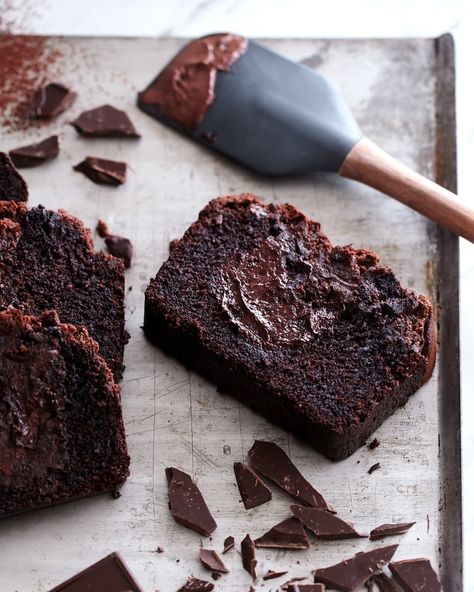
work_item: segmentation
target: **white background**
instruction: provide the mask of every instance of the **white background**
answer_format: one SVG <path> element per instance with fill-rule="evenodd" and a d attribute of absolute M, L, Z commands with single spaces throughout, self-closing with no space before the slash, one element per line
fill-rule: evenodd
<path fill-rule="evenodd" d="M 474 206 L 474 68 L 472 62 L 474 54 L 474 2 L 470 0 L 200 0 L 51 0 L 36 5 L 36 15 L 25 9 L 25 1 L 17 0 L 19 20 L 32 32 L 42 34 L 80 35 L 175 36 L 192 37 L 210 32 L 231 30 L 252 37 L 376 37 L 435 36 L 448 31 L 453 33 L 456 41 L 459 191 L 461 199 Z M 461 310 L 463 417 L 463 466 L 465 585 L 466 592 L 474 591 L 474 502 L 474 439 L 474 363 L 474 311 L 471 306 L 474 296 L 474 247 L 461 240 Z"/>

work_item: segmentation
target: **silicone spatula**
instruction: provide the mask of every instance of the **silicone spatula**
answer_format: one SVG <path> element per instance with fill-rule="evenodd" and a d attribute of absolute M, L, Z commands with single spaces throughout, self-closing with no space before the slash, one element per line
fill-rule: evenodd
<path fill-rule="evenodd" d="M 185 130 L 168 118 L 154 114 L 165 123 L 183 131 L 198 141 L 265 175 L 290 175 L 314 171 L 336 172 L 343 177 L 362 182 L 404 203 L 433 221 L 474 243 L 474 211 L 464 206 L 456 195 L 410 169 L 389 155 L 363 135 L 336 86 L 327 79 L 304 66 L 291 61 L 257 43 L 250 41 L 246 51 L 232 66 L 230 72 L 218 73 L 215 83 L 215 97 L 198 126 L 192 130 Z M 210 132 L 216 132 L 212 142 L 208 141 Z"/>

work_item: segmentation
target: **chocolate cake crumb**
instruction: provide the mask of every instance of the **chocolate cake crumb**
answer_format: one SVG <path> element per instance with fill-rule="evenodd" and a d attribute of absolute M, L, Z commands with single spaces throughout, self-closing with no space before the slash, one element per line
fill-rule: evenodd
<path fill-rule="evenodd" d="M 116 490 L 115 490 L 111 492 L 111 495 L 113 499 L 119 499 L 121 496 L 122 495 L 120 491 Z"/>
<path fill-rule="evenodd" d="M 369 443 L 368 447 L 369 449 L 373 449 L 377 448 L 380 444 L 379 440 L 376 438 L 375 438 Z"/>
<path fill-rule="evenodd" d="M 159 554 L 164 553 L 164 549 L 162 547 L 158 546 L 155 551 L 155 552 Z"/>
<path fill-rule="evenodd" d="M 377 470 L 380 469 L 381 466 L 379 462 L 378 462 L 374 464 L 367 470 L 368 474 L 371 474 Z"/>
<path fill-rule="evenodd" d="M 96 229 L 98 234 L 101 238 L 105 238 L 110 235 L 108 228 L 108 225 L 102 220 L 97 221 L 97 225 Z"/>

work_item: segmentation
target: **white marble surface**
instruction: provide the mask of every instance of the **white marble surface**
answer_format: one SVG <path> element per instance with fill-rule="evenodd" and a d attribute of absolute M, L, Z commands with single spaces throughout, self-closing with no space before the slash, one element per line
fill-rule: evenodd
<path fill-rule="evenodd" d="M 39 6 L 39 17 L 31 20 L 30 31 L 42 34 L 91 35 L 157 35 L 194 36 L 217 30 L 232 30 L 252 37 L 372 37 L 434 36 L 450 30 L 456 38 L 457 82 L 459 194 L 462 199 L 474 204 L 474 82 L 472 66 L 474 51 L 474 7 L 471 0 L 333 0 L 329 2 L 320 0 L 71 0 L 50 0 Z M 472 392 L 474 384 L 474 311 L 470 305 L 474 295 L 474 246 L 461 240 L 461 328 L 462 346 L 464 522 L 465 586 L 466 592 L 474 591 L 474 504 L 470 501 L 474 494 L 474 422 L 469 421 L 474 415 L 474 396 Z M 23 3 L 17 0 L 19 12 Z"/>

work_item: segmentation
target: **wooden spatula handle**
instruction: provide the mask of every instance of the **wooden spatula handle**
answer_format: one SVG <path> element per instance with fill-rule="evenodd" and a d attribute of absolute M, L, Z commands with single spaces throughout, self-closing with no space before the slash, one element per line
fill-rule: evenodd
<path fill-rule="evenodd" d="M 474 210 L 464 206 L 456 195 L 412 170 L 392 157 L 367 138 L 363 138 L 355 144 L 346 157 L 339 171 L 339 176 L 359 181 L 376 189 L 394 198 L 412 208 L 431 220 L 474 243 Z"/>

